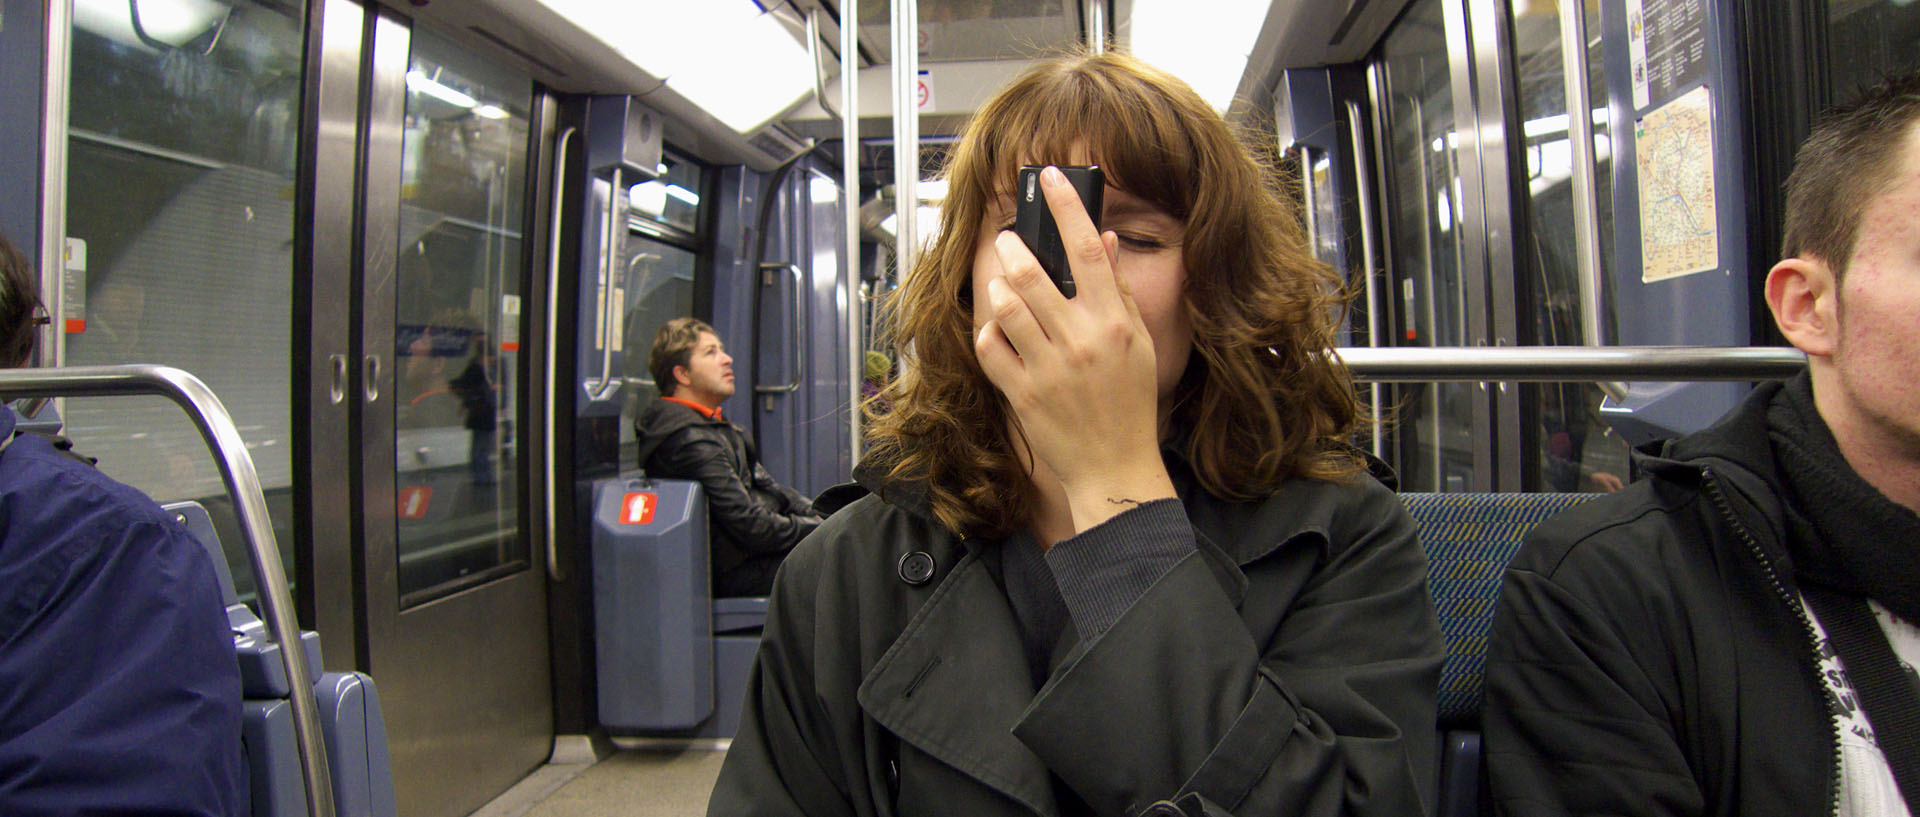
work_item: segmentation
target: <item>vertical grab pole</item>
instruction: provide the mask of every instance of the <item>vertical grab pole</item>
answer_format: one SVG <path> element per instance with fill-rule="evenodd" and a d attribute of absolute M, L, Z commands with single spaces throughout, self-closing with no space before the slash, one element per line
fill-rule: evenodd
<path fill-rule="evenodd" d="M 917 181 L 919 169 L 918 72 L 917 48 L 918 44 L 917 0 L 892 0 L 892 28 L 894 108 L 894 164 L 896 208 L 895 252 L 896 268 L 903 278 L 911 273 L 918 249 L 917 210 Z"/>
<path fill-rule="evenodd" d="M 38 339 L 39 366 L 56 367 L 64 364 L 65 307 L 65 253 L 68 165 L 68 129 L 69 123 L 73 0 L 53 0 L 44 4 L 45 22 L 44 34 L 42 119 L 41 206 L 39 257 L 41 276 L 41 295 L 51 318 Z"/>
<path fill-rule="evenodd" d="M 1092 54 L 1097 55 L 1105 53 L 1107 47 L 1106 24 L 1106 0 L 1083 0 L 1084 8 L 1084 22 L 1088 47 Z"/>
<path fill-rule="evenodd" d="M 1597 191 L 1592 113 L 1586 57 L 1586 30 L 1583 5 L 1573 0 L 1559 0 L 1565 91 L 1568 110 L 1568 133 L 1571 151 L 1575 244 L 1583 343 L 1588 347 L 1606 346 L 1602 312 L 1603 280 L 1600 269 L 1599 228 L 1596 209 Z M 1627 389 L 1624 383 L 1596 382 L 1597 386 L 1606 394 L 1617 399 L 1626 396 Z"/>
<path fill-rule="evenodd" d="M 859 65 L 858 38 L 858 0 L 842 0 L 840 12 L 841 97 L 840 103 L 843 162 L 842 206 L 844 218 L 844 255 L 848 269 L 846 314 L 850 381 L 850 436 L 851 466 L 860 463 L 863 447 L 862 385 L 864 378 L 864 306 L 861 289 L 859 208 L 861 203 L 860 184 L 857 80 Z"/>
<path fill-rule="evenodd" d="M 1370 163 L 1364 129 L 1364 120 L 1358 103 L 1350 100 L 1345 104 L 1355 162 L 1355 188 L 1357 192 L 1362 252 L 1364 291 L 1368 314 L 1368 347 L 1381 346 L 1381 306 L 1377 291 L 1378 253 L 1374 221 L 1372 190 L 1368 181 L 1367 168 Z M 1375 456 L 1384 459 L 1385 449 L 1381 408 L 1382 390 L 1378 382 L 1370 383 L 1370 419 L 1372 430 L 1372 450 Z"/>

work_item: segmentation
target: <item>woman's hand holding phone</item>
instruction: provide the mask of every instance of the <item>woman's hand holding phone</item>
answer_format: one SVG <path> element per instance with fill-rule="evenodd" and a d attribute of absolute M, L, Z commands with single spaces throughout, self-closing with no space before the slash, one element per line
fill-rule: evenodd
<path fill-rule="evenodd" d="M 1152 339 L 1131 296 L 1116 272 L 1117 240 L 1113 233 L 1100 234 L 1072 186 L 1055 167 L 1042 172 L 1040 185 L 1057 224 L 1078 291 L 1071 300 L 1062 294 L 1015 232 L 1001 232 L 993 245 L 1003 273 L 986 284 L 990 319 L 976 332 L 976 353 L 988 378 L 1005 394 L 1035 457 L 1045 464 L 1065 489 L 1076 532 L 1083 531 L 1136 505 L 1175 495 L 1160 455 L 1155 353 Z"/>

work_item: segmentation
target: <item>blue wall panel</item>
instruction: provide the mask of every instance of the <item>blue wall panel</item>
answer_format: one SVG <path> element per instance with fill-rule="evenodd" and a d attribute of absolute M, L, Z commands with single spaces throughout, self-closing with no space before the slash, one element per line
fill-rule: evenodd
<path fill-rule="evenodd" d="M 38 267 L 40 130 L 41 126 L 41 79 L 43 42 L 43 14 L 40 0 L 0 0 L 0 145 L 8 146 L 0 152 L 0 231 Z"/>
<path fill-rule="evenodd" d="M 1738 83 L 1741 67 L 1732 29 L 1736 0 L 1607 0 L 1601 6 L 1612 158 L 1616 264 L 1609 286 L 1617 329 L 1612 341 L 1616 345 L 1688 345 L 1743 346 L 1750 342 L 1749 275 L 1765 276 L 1765 267 L 1756 267 L 1748 257 Z M 1711 96 L 1711 126 L 1719 266 L 1713 270 L 1650 282 L 1643 282 L 1640 182 L 1634 126 L 1647 115 L 1704 84 Z M 1635 106 L 1633 61 L 1629 43 L 1630 8 L 1636 7 L 1650 17 L 1677 6 L 1705 7 L 1704 69 L 1698 77 L 1682 82 L 1664 93 L 1655 90 L 1642 106 Z M 1630 441 L 1703 429 L 1737 404 L 1748 388 L 1738 383 L 1636 384 L 1626 401 L 1609 400 L 1601 411 Z"/>

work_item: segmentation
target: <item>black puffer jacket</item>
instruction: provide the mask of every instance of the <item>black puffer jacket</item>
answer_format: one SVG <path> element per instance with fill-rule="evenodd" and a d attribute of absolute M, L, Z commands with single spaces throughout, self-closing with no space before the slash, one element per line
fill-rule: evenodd
<path fill-rule="evenodd" d="M 650 477 L 696 480 L 701 483 L 707 496 L 711 533 L 712 568 L 716 588 L 724 593 L 735 573 L 761 573 L 752 562 L 777 561 L 821 522 L 808 499 L 776 482 L 759 461 L 757 451 L 741 429 L 722 418 L 708 418 L 684 405 L 663 399 L 654 401 L 637 417 L 638 461 Z"/>
<path fill-rule="evenodd" d="M 1651 478 L 1568 511 L 1540 525 L 1509 567 L 1490 637 L 1483 722 L 1493 796 L 1502 815 L 1775 815 L 1801 817 L 1834 813 L 1838 771 L 1837 735 L 1816 661 L 1814 634 L 1799 599 L 1794 554 L 1795 513 L 1770 439 L 1768 412 L 1784 385 L 1772 382 L 1757 389 L 1741 407 L 1712 428 L 1667 445 L 1659 457 L 1640 461 Z"/>

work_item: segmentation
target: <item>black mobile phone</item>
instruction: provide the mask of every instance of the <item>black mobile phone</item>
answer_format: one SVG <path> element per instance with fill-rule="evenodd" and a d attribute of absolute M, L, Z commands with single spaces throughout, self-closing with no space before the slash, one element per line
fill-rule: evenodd
<path fill-rule="evenodd" d="M 1067 256 L 1057 224 L 1038 182 L 1043 166 L 1025 166 L 1020 169 L 1016 191 L 1016 211 L 1015 230 L 1065 297 L 1072 298 L 1076 293 Z M 1103 171 L 1097 166 L 1057 166 L 1076 190 L 1097 231 L 1100 227 L 1105 184 Z"/>

